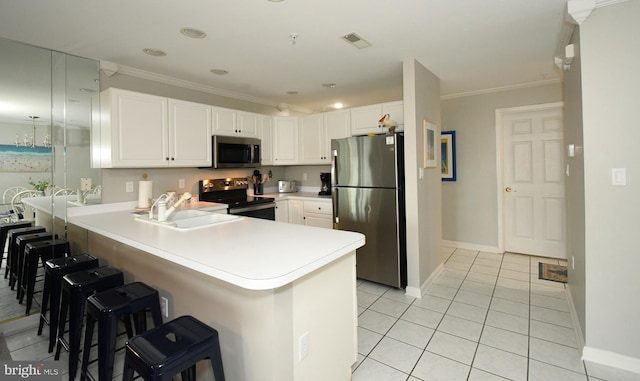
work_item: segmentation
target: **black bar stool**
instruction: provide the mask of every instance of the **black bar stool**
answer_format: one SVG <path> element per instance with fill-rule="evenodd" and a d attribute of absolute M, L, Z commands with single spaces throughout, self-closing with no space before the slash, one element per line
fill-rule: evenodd
<path fill-rule="evenodd" d="M 113 376 L 113 368 L 118 324 L 120 320 L 130 321 L 130 317 L 134 318 L 137 335 L 146 331 L 146 311 L 150 310 L 155 327 L 162 325 L 162 319 L 158 291 L 141 282 L 135 282 L 92 295 L 87 300 L 87 308 L 82 366 L 81 381 L 86 379 L 95 323 L 98 322 L 98 381 L 111 380 Z M 134 336 L 128 328 L 129 337 Z"/>
<path fill-rule="evenodd" d="M 3 252 L 0 256 L 0 269 L 2 266 L 2 261 L 5 257 L 8 252 L 7 247 L 7 240 L 8 232 L 13 229 L 21 228 L 26 227 L 32 227 L 32 221 L 19 221 L 17 222 L 6 222 L 0 224 L 0 250 Z M 8 275 L 8 264 L 5 273 L 5 279 Z M 7 257 L 7 264 L 8 262 L 8 255 Z"/>
<path fill-rule="evenodd" d="M 132 381 L 135 370 L 145 381 L 170 381 L 175 374 L 182 373 L 182 380 L 195 380 L 195 364 L 201 360 L 210 359 L 216 381 L 225 381 L 218 335 L 217 331 L 191 316 L 182 316 L 130 339 L 126 344 L 123 377 L 123 381 Z"/>
<path fill-rule="evenodd" d="M 84 270 L 63 276 L 61 305 L 59 319 L 57 346 L 55 356 L 55 360 L 59 360 L 61 349 L 63 346 L 69 351 L 69 379 L 74 380 L 76 375 L 81 342 L 82 320 L 85 310 L 86 299 L 93 293 L 103 291 L 115 287 L 123 285 L 124 281 L 123 272 L 109 266 L 104 266 L 94 269 Z M 69 314 L 69 339 L 67 342 L 64 336 L 67 313 Z"/>
<path fill-rule="evenodd" d="M 16 245 L 16 239 L 22 235 L 35 233 L 40 232 L 46 232 L 45 228 L 41 226 L 29 226 L 31 227 L 26 227 L 15 229 L 10 230 L 8 234 L 8 245 L 7 268 L 5 271 L 5 278 L 9 277 L 9 286 L 13 286 L 13 285 L 17 279 L 17 267 L 18 265 L 17 258 L 14 262 L 14 258 L 17 254 L 18 249 Z"/>
<path fill-rule="evenodd" d="M 11 287 L 12 291 L 16 285 L 17 289 L 16 299 L 20 300 L 22 296 L 22 292 L 21 288 L 23 280 L 24 262 L 26 245 L 32 242 L 50 240 L 58 237 L 46 231 L 35 233 L 22 235 L 16 238 L 16 244 L 17 250 L 16 254 L 12 260 L 16 260 L 17 266 L 15 276 L 15 281 Z M 13 267 L 12 269 L 12 275 L 14 272 Z"/>
<path fill-rule="evenodd" d="M 68 274 L 88 269 L 96 268 L 100 265 L 98 259 L 89 254 L 85 254 L 48 260 L 45 264 L 45 271 L 43 291 L 42 295 L 40 320 L 37 334 L 41 335 L 45 323 L 49 324 L 49 344 L 48 353 L 52 352 L 57 339 L 57 333 L 63 277 Z M 49 319 L 46 318 L 47 309 L 49 312 Z"/>
<path fill-rule="evenodd" d="M 39 265 L 40 262 L 43 268 L 46 261 L 51 259 L 68 257 L 70 254 L 70 245 L 68 241 L 63 239 L 56 239 L 52 240 L 33 242 L 28 243 L 25 249 L 24 267 L 22 279 L 23 281 L 21 287 L 22 291 L 19 303 L 22 304 L 26 295 L 26 310 L 25 314 L 28 315 L 32 305 Z"/>

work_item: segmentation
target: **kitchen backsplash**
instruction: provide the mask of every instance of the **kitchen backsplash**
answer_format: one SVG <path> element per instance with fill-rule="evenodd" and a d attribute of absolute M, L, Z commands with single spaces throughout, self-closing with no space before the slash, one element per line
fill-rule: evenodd
<path fill-rule="evenodd" d="M 179 193 L 189 192 L 193 194 L 198 194 L 198 181 L 202 179 L 251 176 L 254 169 L 231 169 L 217 170 L 190 168 L 159 168 L 137 169 L 102 169 L 102 199 L 103 203 L 133 201 L 138 199 L 138 182 L 143 179 L 143 174 L 147 174 L 147 179 L 153 181 L 153 197 L 155 198 L 169 190 Z M 330 166 L 309 166 L 271 167 L 265 166 L 259 169 L 263 173 L 267 173 L 271 170 L 273 176 L 265 185 L 265 189 L 272 188 L 277 189 L 277 180 L 295 180 L 299 187 L 310 187 L 319 188 L 321 184 L 320 179 L 320 173 L 330 171 Z M 126 192 L 126 182 L 134 182 L 134 192 Z M 178 188 L 180 179 L 185 179 L 185 189 Z"/>

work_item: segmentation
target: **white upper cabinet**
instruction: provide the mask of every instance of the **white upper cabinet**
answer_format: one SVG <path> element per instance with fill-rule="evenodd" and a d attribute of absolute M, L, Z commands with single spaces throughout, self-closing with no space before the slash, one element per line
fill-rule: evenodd
<path fill-rule="evenodd" d="M 212 131 L 214 135 L 235 136 L 237 135 L 237 119 L 236 110 L 218 107 L 212 107 L 212 119 L 213 117 Z"/>
<path fill-rule="evenodd" d="M 273 148 L 274 148 L 273 163 L 275 165 L 294 165 L 298 164 L 298 117 L 274 117 Z"/>
<path fill-rule="evenodd" d="M 274 160 L 273 137 L 273 117 L 265 115 L 259 115 L 257 121 L 258 119 L 258 129 L 261 142 L 261 165 L 273 165 Z"/>
<path fill-rule="evenodd" d="M 350 136 L 350 125 L 351 115 L 350 110 L 346 109 L 344 110 L 338 110 L 324 113 L 324 138 L 323 157 L 325 158 L 322 163 L 330 164 L 331 160 L 331 140 L 348 137 Z"/>
<path fill-rule="evenodd" d="M 236 136 L 258 138 L 259 136 L 257 120 L 258 114 L 219 107 L 212 107 L 213 117 L 213 135 Z"/>
<path fill-rule="evenodd" d="M 338 110 L 336 111 L 306 116 L 300 118 L 299 132 L 300 148 L 300 164 L 330 164 L 331 160 L 330 153 L 332 139 L 342 138 L 350 136 L 350 110 Z"/>
<path fill-rule="evenodd" d="M 101 124 L 101 163 L 103 168 L 134 168 L 180 166 L 203 166 L 210 165 L 211 155 L 210 127 L 211 119 L 210 106 L 193 104 L 188 102 L 170 102 L 168 98 L 111 88 L 102 92 L 100 98 L 102 111 Z"/>
<path fill-rule="evenodd" d="M 211 106 L 203 104 L 171 99 L 169 99 L 169 153 L 168 160 L 170 166 L 192 167 L 196 167 L 200 166 L 205 167 L 211 166 L 212 143 L 211 134 L 212 115 Z"/>
<path fill-rule="evenodd" d="M 300 117 L 298 130 L 299 138 L 299 164 L 320 164 L 324 162 L 324 138 L 324 123 L 322 114 L 314 114 Z"/>
<path fill-rule="evenodd" d="M 257 138 L 259 137 L 258 124 L 258 114 L 249 112 L 241 111 L 237 111 L 237 130 L 236 132 L 237 136 Z"/>
<path fill-rule="evenodd" d="M 387 131 L 387 129 L 378 126 L 378 122 L 383 115 L 390 114 L 390 119 L 395 120 L 398 124 L 397 132 L 403 130 L 404 124 L 403 101 L 397 101 L 393 102 L 390 102 L 365 106 L 353 108 L 351 110 L 351 135 L 365 135 L 371 133 L 379 134 Z"/>

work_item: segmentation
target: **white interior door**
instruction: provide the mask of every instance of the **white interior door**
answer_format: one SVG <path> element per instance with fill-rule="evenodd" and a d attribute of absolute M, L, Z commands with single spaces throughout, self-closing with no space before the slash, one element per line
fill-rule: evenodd
<path fill-rule="evenodd" d="M 561 107 L 555 107 L 550 109 L 513 111 L 505 112 L 502 119 L 503 132 L 503 162 L 504 242 L 506 251 L 566 259 L 565 243 L 564 149 L 563 140 L 563 112 Z"/>

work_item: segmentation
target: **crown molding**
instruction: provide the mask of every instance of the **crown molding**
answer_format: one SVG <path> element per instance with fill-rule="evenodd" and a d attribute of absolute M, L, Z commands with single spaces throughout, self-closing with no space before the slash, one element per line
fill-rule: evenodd
<path fill-rule="evenodd" d="M 627 1 L 628 0 L 570 0 L 567 4 L 567 11 L 576 24 L 580 25 L 588 18 L 594 9 L 603 7 Z"/>
<path fill-rule="evenodd" d="M 229 91 L 211 86 L 201 84 L 151 72 L 135 68 L 122 65 L 118 65 L 118 73 L 128 75 L 139 78 L 176 86 L 202 92 L 226 97 L 234 99 L 272 107 L 275 108 L 283 102 L 275 102 L 257 97 L 249 96 L 245 94 Z M 311 114 L 313 110 L 289 104 L 289 109 L 300 113 Z"/>
<path fill-rule="evenodd" d="M 470 96 L 488 94 L 501 92 L 505 91 L 522 89 L 553 84 L 561 83 L 561 79 L 552 79 L 540 81 L 526 83 L 492 88 L 472 91 L 452 94 L 444 95 L 439 98 L 442 100 L 447 100 L 465 97 Z"/>

